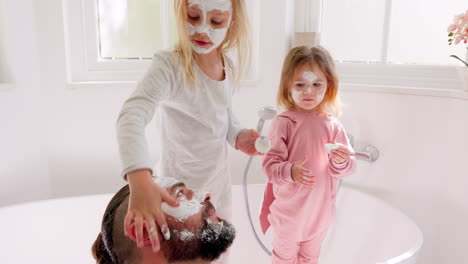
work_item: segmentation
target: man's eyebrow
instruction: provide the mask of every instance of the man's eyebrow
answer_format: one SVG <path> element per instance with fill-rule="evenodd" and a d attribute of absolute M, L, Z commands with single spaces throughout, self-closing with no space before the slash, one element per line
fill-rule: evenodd
<path fill-rule="evenodd" d="M 179 182 L 179 183 L 173 185 L 170 189 L 170 193 L 172 193 L 176 188 L 181 187 L 185 187 L 185 184 L 183 182 Z"/>

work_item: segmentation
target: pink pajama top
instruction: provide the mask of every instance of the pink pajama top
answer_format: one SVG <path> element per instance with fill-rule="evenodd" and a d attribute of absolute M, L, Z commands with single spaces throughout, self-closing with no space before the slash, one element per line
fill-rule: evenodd
<path fill-rule="evenodd" d="M 279 233 L 277 229 L 286 230 L 291 239 L 301 240 L 328 228 L 335 216 L 335 201 L 338 183 L 338 179 L 348 176 L 354 172 L 356 160 L 353 156 L 342 164 L 337 164 L 330 158 L 325 146 L 326 143 L 341 143 L 353 151 L 346 136 L 343 126 L 336 118 L 316 111 L 312 112 L 307 112 L 291 110 L 279 114 L 271 123 L 269 135 L 272 145 L 271 150 L 265 154 L 262 165 L 268 180 L 264 195 L 263 203 L 260 215 L 260 222 L 262 230 L 265 234 L 271 223 L 275 229 L 275 233 Z M 293 181 L 291 175 L 291 168 L 294 162 L 302 160 L 308 155 L 308 160 L 303 167 L 310 170 L 315 177 L 315 186 L 307 186 Z"/>

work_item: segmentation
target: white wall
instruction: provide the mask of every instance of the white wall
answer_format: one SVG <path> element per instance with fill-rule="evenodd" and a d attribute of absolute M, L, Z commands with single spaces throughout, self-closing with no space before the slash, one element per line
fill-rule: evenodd
<path fill-rule="evenodd" d="M 0 0 L 7 3 L 10 25 L 8 32 L 15 44 L 13 74 L 15 78 L 14 90 L 0 91 L 0 206 L 25 201 L 55 197 L 113 192 L 125 182 L 119 177 L 120 165 L 115 137 L 114 124 L 121 105 L 134 87 L 125 85 L 91 85 L 71 86 L 66 84 L 66 67 L 61 0 Z M 382 156 L 375 164 L 359 163 L 359 171 L 345 182 L 384 199 L 407 214 L 420 226 L 426 237 L 421 263 L 431 264 L 468 262 L 468 253 L 459 246 L 468 244 L 468 228 L 464 225 L 468 220 L 467 192 L 468 178 L 464 166 L 468 144 L 468 100 L 378 92 L 372 92 L 344 87 L 343 98 L 347 105 L 342 121 L 357 140 L 372 143 L 380 149 Z M 257 116 L 253 114 L 259 106 L 274 105 L 283 57 L 288 47 L 291 25 L 285 13 L 291 13 L 290 1 L 262 0 L 262 7 L 259 79 L 258 86 L 243 88 L 234 99 L 235 112 L 243 124 L 250 127 L 256 127 Z M 235 151 L 231 156 L 234 183 L 240 183 L 247 157 Z M 250 182 L 264 182 L 260 174 L 250 178 Z M 257 158 L 253 171 L 260 171 Z M 152 125 L 147 133 L 155 133 Z"/>
<path fill-rule="evenodd" d="M 0 84 L 1 88 L 8 84 L 8 89 L 0 89 L 0 205 L 22 202 L 40 199 L 50 198 L 50 188 L 49 175 L 47 169 L 47 157 L 40 146 L 44 143 L 42 137 L 42 130 L 44 126 L 41 112 L 43 105 L 47 103 L 41 93 L 38 58 L 38 52 L 36 34 L 34 26 L 35 12 L 30 0 L 2 0 L 1 5 L 4 9 L 2 13 L 2 19 L 8 27 L 3 30 L 1 37 L 6 49 L 5 56 L 12 60 L 7 64 L 9 68 L 1 73 L 10 72 L 9 77 L 4 80 L 10 83 Z"/>
<path fill-rule="evenodd" d="M 468 253 L 463 247 L 468 244 L 468 209 L 467 198 L 468 172 L 466 168 L 466 149 L 468 149 L 468 117 L 468 100 L 427 96 L 419 96 L 404 94 L 377 93 L 354 90 L 343 94 L 348 107 L 343 122 L 351 133 L 355 134 L 357 140 L 373 144 L 379 148 L 382 157 L 374 164 L 360 163 L 358 173 L 349 178 L 346 183 L 379 197 L 400 209 L 414 220 L 422 230 L 425 237 L 421 259 L 421 263 L 468 263 Z"/>

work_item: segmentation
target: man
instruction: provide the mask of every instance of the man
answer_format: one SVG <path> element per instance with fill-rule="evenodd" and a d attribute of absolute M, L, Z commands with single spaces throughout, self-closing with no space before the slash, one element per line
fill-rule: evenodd
<path fill-rule="evenodd" d="M 235 237 L 235 229 L 230 223 L 218 217 L 215 208 L 211 202 L 209 194 L 195 193 L 181 182 L 169 177 L 156 178 L 156 183 L 163 188 L 172 196 L 180 201 L 180 205 L 176 207 L 171 207 L 163 203 L 162 207 L 170 232 L 169 240 L 164 239 L 162 234 L 156 229 L 149 228 L 150 233 L 157 232 L 161 249 L 155 254 L 151 247 L 151 234 L 143 233 L 144 247 L 138 248 L 136 242 L 135 223 L 132 223 L 131 231 L 127 236 L 124 232 L 124 219 L 127 211 L 130 194 L 128 184 L 119 190 L 110 201 L 107 207 L 103 218 L 101 231 L 92 247 L 93 255 L 98 264 L 135 264 L 204 263 L 208 263 L 219 258 L 232 244 Z"/>

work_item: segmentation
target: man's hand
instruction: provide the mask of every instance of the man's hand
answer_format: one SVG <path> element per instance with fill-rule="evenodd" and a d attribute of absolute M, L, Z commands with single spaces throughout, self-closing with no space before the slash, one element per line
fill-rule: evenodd
<path fill-rule="evenodd" d="M 241 151 L 250 156 L 261 155 L 263 155 L 257 151 L 255 147 L 255 143 L 256 139 L 260 137 L 260 135 L 257 131 L 253 129 L 248 129 L 250 130 L 245 130 L 240 133 L 237 137 L 236 142 L 236 148 Z"/>

